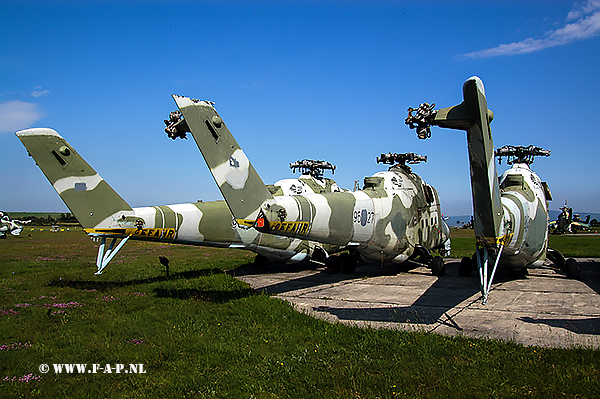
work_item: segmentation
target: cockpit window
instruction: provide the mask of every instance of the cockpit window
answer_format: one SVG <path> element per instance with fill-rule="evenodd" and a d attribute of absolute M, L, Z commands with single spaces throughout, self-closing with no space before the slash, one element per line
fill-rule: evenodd
<path fill-rule="evenodd" d="M 523 175 L 519 174 L 510 174 L 505 177 L 505 178 L 501 185 L 501 189 L 505 189 L 509 187 L 514 187 L 523 188 L 524 186 L 524 180 Z"/>
<path fill-rule="evenodd" d="M 430 205 L 434 200 L 434 195 L 431 186 L 424 184 L 423 187 L 425 195 L 426 200 Z"/>

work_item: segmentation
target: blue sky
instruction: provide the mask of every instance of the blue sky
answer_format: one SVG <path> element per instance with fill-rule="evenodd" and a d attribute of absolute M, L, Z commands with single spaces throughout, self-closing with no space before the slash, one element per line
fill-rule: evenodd
<path fill-rule="evenodd" d="M 131 206 L 161 205 L 222 198 L 193 140 L 170 141 L 165 134 L 163 121 L 175 107 L 171 93 L 211 100 L 266 184 L 293 175 L 287 164 L 303 158 L 324 159 L 338 165 L 334 178 L 346 189 L 385 167 L 374 162 L 380 153 L 412 151 L 428 156 L 429 161 L 413 168 L 440 192 L 443 212 L 451 216 L 472 213 L 465 133 L 434 127 L 431 140 L 421 141 L 404 123 L 407 107 L 434 101 L 439 109 L 462 102 L 462 83 L 472 75 L 479 75 L 485 83 L 489 106 L 495 113 L 492 129 L 495 145 L 535 145 L 552 150 L 552 157 L 537 159 L 532 168 L 548 183 L 554 197 L 549 209 L 558 209 L 567 199 L 577 212 L 600 212 L 599 160 L 600 58 L 600 0 L 579 2 L 565 1 L 451 1 L 98 1 L 0 1 L 0 209 L 7 211 L 68 211 L 13 132 L 28 127 L 54 127 Z"/>

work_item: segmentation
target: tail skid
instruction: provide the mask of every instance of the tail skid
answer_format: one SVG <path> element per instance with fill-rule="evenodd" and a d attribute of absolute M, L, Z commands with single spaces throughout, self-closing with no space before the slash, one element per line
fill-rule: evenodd
<path fill-rule="evenodd" d="M 491 249 L 484 245 L 480 250 L 476 250 L 476 258 L 480 279 L 480 290 L 482 294 L 482 304 L 486 304 L 488 299 L 489 294 L 493 280 L 504 246 L 502 243 L 496 254 L 490 254 Z M 494 265 L 491 274 L 488 274 L 490 260 L 494 261 Z"/>
<path fill-rule="evenodd" d="M 106 238 L 107 238 L 106 234 L 99 237 L 101 241 L 98 250 L 98 254 L 96 263 L 98 271 L 94 275 L 100 275 L 108 264 L 125 244 L 131 236 L 123 237 L 116 247 L 115 246 L 119 239 L 119 237 L 111 237 L 111 243 L 109 244 L 109 248 L 105 250 Z"/>

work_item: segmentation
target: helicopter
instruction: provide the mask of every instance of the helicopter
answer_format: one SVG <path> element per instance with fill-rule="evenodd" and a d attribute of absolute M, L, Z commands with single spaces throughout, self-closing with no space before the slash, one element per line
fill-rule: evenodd
<path fill-rule="evenodd" d="M 214 103 L 176 95 L 172 95 L 180 111 L 179 120 L 172 125 L 172 135 L 182 138 L 191 133 L 238 224 L 251 227 L 263 233 L 292 237 L 349 248 L 349 253 L 343 253 L 338 258 L 343 270 L 352 271 L 356 267 L 357 258 L 365 262 L 388 264 L 417 260 L 431 269 L 434 275 L 443 275 L 445 271 L 443 257 L 433 255 L 436 250 L 443 255 L 448 254 L 450 249 L 449 228 L 442 217 L 438 193 L 433 187 L 425 183 L 408 165 L 423 162 L 426 158 L 413 153 L 397 154 L 382 154 L 377 161 L 390 165 L 389 169 L 364 178 L 364 189 L 350 192 L 292 195 L 284 197 L 273 197 L 215 109 Z"/>
<path fill-rule="evenodd" d="M 27 221 L 20 220 L 16 220 L 12 219 L 4 212 L 0 211 L 0 239 L 6 238 L 8 233 L 14 236 L 18 236 L 22 231 L 24 227 L 23 225 L 31 222 L 31 220 L 25 220 Z"/>
<path fill-rule="evenodd" d="M 61 198 L 79 222 L 87 234 L 100 243 L 96 262 L 97 270 L 95 274 L 100 275 L 129 239 L 213 247 L 245 249 L 256 253 L 255 263 L 259 265 L 271 260 L 295 263 L 309 260 L 324 264 L 330 254 L 343 250 L 335 245 L 322 244 L 301 239 L 272 235 L 264 235 L 249 226 L 238 224 L 224 201 L 214 201 L 142 207 L 132 207 L 121 197 L 108 184 L 57 131 L 47 128 L 34 128 L 20 131 L 16 134 Z M 324 161 L 303 160 L 299 164 L 307 173 L 298 178 L 283 179 L 265 188 L 276 197 L 301 193 L 308 194 L 344 191 L 331 179 L 322 177 L 324 169 L 334 170 L 335 166 Z"/>
<path fill-rule="evenodd" d="M 476 238 L 476 250 L 473 257 L 479 270 L 482 304 L 487 303 L 494 275 L 499 264 L 522 271 L 530 267 L 542 267 L 548 258 L 570 278 L 579 278 L 579 266 L 574 258 L 565 259 L 560 252 L 548 248 L 548 203 L 552 198 L 548 186 L 529 168 L 536 156 L 549 156 L 551 152 L 537 147 L 506 146 L 494 151 L 490 125 L 495 114 L 488 109 L 484 85 L 479 77 L 475 76 L 468 79 L 463 86 L 463 103 L 434 111 L 435 104 L 423 103 L 417 108 L 408 108 L 408 116 L 404 122 L 415 130 L 419 139 L 428 139 L 431 135 L 431 126 L 435 126 L 466 131 L 471 175 L 471 187 L 474 212 L 474 230 Z M 512 166 L 498 180 L 494 156 L 505 157 Z M 471 258 L 462 258 L 459 272 L 466 275 L 471 266 Z"/>
<path fill-rule="evenodd" d="M 549 230 L 551 234 L 575 233 L 578 231 L 586 231 L 591 229 L 590 221 L 591 215 L 587 215 L 585 221 L 581 219 L 580 214 L 574 214 L 572 208 L 568 206 L 566 199 L 564 206 L 560 207 L 561 212 L 558 216 L 557 220 L 549 222 Z"/>

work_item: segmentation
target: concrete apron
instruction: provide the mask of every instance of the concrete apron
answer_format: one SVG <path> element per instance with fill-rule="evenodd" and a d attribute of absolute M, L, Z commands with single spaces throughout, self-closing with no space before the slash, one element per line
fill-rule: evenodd
<path fill-rule="evenodd" d="M 516 276 L 509 270 L 497 271 L 487 305 L 481 305 L 478 271 L 473 270 L 470 277 L 458 277 L 459 259 L 446 259 L 446 275 L 440 278 L 432 276 L 427 268 L 414 265 L 410 266 L 384 267 L 369 265 L 359 266 L 353 274 L 327 274 L 324 269 L 306 269 L 307 265 L 271 265 L 260 271 L 252 265 L 246 265 L 230 272 L 237 278 L 251 285 L 254 289 L 264 291 L 276 297 L 290 302 L 300 311 L 330 322 L 340 322 L 352 325 L 430 332 L 441 334 L 505 340 L 529 346 L 573 348 L 578 347 L 600 348 L 600 259 L 578 259 L 581 270 L 581 281 L 569 280 L 564 275 L 549 269 L 531 269 L 528 276 Z"/>

